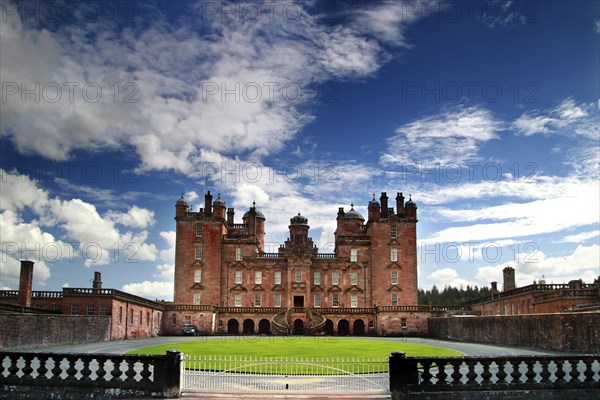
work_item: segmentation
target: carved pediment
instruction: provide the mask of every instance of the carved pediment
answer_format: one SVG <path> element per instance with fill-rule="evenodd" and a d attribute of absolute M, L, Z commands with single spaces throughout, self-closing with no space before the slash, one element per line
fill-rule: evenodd
<path fill-rule="evenodd" d="M 353 293 L 364 293 L 364 290 L 355 285 L 350 286 L 352 287 L 346 289 L 345 292 L 346 293 L 350 292 Z"/>
<path fill-rule="evenodd" d="M 387 289 L 388 292 L 397 291 L 401 292 L 403 290 L 397 285 L 393 285 Z"/>
<path fill-rule="evenodd" d="M 281 285 L 276 285 L 272 287 L 271 291 L 285 291 L 284 287 Z"/>
<path fill-rule="evenodd" d="M 192 290 L 201 290 L 205 288 L 201 285 L 201 284 L 197 282 L 198 283 L 194 283 L 190 288 Z"/>
<path fill-rule="evenodd" d="M 335 285 L 327 290 L 328 293 L 337 293 L 342 292 L 342 290 L 339 286 Z"/>
<path fill-rule="evenodd" d="M 248 290 L 240 284 L 239 284 L 229 289 L 229 291 L 234 292 L 247 292 Z"/>
<path fill-rule="evenodd" d="M 392 262 L 385 267 L 389 269 L 391 268 L 395 268 L 402 269 L 401 263 L 400 265 L 399 262 Z"/>
<path fill-rule="evenodd" d="M 252 291 L 264 291 L 265 289 L 260 285 L 255 285 L 252 289 Z"/>
<path fill-rule="evenodd" d="M 313 292 L 323 292 L 324 290 L 321 286 L 317 285 L 318 286 L 313 286 L 311 290 Z"/>

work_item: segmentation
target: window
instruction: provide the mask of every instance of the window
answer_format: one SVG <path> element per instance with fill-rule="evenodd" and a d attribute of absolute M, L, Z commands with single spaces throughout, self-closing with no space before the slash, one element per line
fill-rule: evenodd
<path fill-rule="evenodd" d="M 90 304 L 88 304 L 87 307 L 86 311 L 86 315 L 94 315 L 94 305 Z"/>
<path fill-rule="evenodd" d="M 254 297 L 254 306 L 257 307 L 261 307 L 262 305 L 262 295 L 260 294 L 255 294 Z"/>
<path fill-rule="evenodd" d="M 332 272 L 332 285 L 339 285 L 339 272 Z"/>
<path fill-rule="evenodd" d="M 405 318 L 401 318 L 401 328 L 403 329 L 407 329 L 407 319 Z"/>
<path fill-rule="evenodd" d="M 54 304 L 53 306 L 53 310 L 56 312 L 61 312 L 61 305 L 59 304 Z"/>
<path fill-rule="evenodd" d="M 132 309 L 130 309 L 129 323 L 132 324 L 134 323 L 134 310 Z"/>
<path fill-rule="evenodd" d="M 103 316 L 107 315 L 107 310 L 106 305 L 99 305 L 99 310 L 98 315 Z"/>
<path fill-rule="evenodd" d="M 255 284 L 257 285 L 261 285 L 262 283 L 262 271 L 256 271 L 255 274 Z"/>
<path fill-rule="evenodd" d="M 139 312 L 139 325 L 141 326 L 143 323 L 143 313 L 141 309 Z"/>
<path fill-rule="evenodd" d="M 196 247 L 195 248 L 195 259 L 198 260 L 202 260 L 202 247 L 198 246 Z"/>
<path fill-rule="evenodd" d="M 352 309 L 353 308 L 357 308 L 358 306 L 358 296 L 353 294 L 352 296 L 351 294 L 351 301 L 350 301 Z"/>
<path fill-rule="evenodd" d="M 295 272 L 295 281 L 298 282 L 302 282 L 302 270 L 300 269 L 296 269 Z"/>
<path fill-rule="evenodd" d="M 79 305 L 77 304 L 72 304 L 71 307 L 71 315 L 78 315 L 79 313 Z"/>
<path fill-rule="evenodd" d="M 356 286 L 358 283 L 358 273 L 356 272 L 352 272 L 350 278 L 351 276 L 351 285 L 352 285 Z"/>
<path fill-rule="evenodd" d="M 320 271 L 316 271 L 315 270 L 313 279 L 314 281 L 314 285 L 320 285 L 321 283 L 321 273 Z"/>
<path fill-rule="evenodd" d="M 391 284 L 394 285 L 398 285 L 398 271 L 392 271 L 391 274 Z"/>
<path fill-rule="evenodd" d="M 398 256 L 397 249 L 393 248 L 390 251 L 390 259 L 392 262 L 396 262 L 398 260 Z"/>
<path fill-rule="evenodd" d="M 274 296 L 274 307 L 281 307 L 281 293 L 275 293 Z"/>
<path fill-rule="evenodd" d="M 357 262 L 357 249 L 351 249 L 350 257 L 350 261 L 353 262 Z"/>
<path fill-rule="evenodd" d="M 242 305 L 242 294 L 238 293 L 236 293 L 235 296 L 235 306 L 237 307 L 241 307 Z"/>
<path fill-rule="evenodd" d="M 332 294 L 332 307 L 339 307 L 339 294 Z"/>
<path fill-rule="evenodd" d="M 398 294 L 392 294 L 391 302 L 392 304 L 390 305 L 394 306 L 397 306 L 398 304 Z"/>
<path fill-rule="evenodd" d="M 390 228 L 390 238 L 394 239 L 397 238 L 397 227 L 396 225 L 392 225 Z"/>
<path fill-rule="evenodd" d="M 281 283 L 281 271 L 275 271 L 274 274 L 274 284 L 276 285 L 280 285 Z"/>
<path fill-rule="evenodd" d="M 236 271 L 235 274 L 235 284 L 242 284 L 243 280 L 242 275 L 242 271 Z"/>
<path fill-rule="evenodd" d="M 203 235 L 203 225 L 199 224 L 197 225 L 196 226 L 196 236 L 198 237 L 202 237 Z"/>
<path fill-rule="evenodd" d="M 146 315 L 146 326 L 150 326 L 150 312 L 147 312 Z"/>
<path fill-rule="evenodd" d="M 201 293 L 199 292 L 194 292 L 193 304 L 196 305 L 197 305 L 201 304 L 200 299 L 201 301 Z"/>
<path fill-rule="evenodd" d="M 202 270 L 200 269 L 195 269 L 194 272 L 194 282 L 199 283 L 200 283 L 202 279 Z"/>
<path fill-rule="evenodd" d="M 238 261 L 242 261 L 243 259 L 243 249 L 241 248 L 236 248 L 236 256 L 235 260 Z"/>
<path fill-rule="evenodd" d="M 316 294 L 315 292 L 314 296 L 314 300 L 313 303 L 314 307 L 321 307 L 321 298 L 320 294 Z"/>
<path fill-rule="evenodd" d="M 121 325 L 123 318 L 123 307 L 121 306 L 120 305 L 119 310 L 118 323 L 120 323 Z"/>
<path fill-rule="evenodd" d="M 191 325 L 192 323 L 191 316 L 185 316 L 184 319 L 184 325 Z"/>

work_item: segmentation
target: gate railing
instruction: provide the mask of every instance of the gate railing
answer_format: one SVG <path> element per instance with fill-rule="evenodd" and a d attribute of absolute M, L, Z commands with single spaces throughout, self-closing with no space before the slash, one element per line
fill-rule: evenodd
<path fill-rule="evenodd" d="M 264 357 L 206 356 L 185 355 L 183 364 L 182 390 L 221 391 L 238 391 L 245 390 L 252 391 L 319 392 L 371 392 L 382 393 L 388 391 L 388 358 L 338 358 L 312 357 L 306 358 Z"/>

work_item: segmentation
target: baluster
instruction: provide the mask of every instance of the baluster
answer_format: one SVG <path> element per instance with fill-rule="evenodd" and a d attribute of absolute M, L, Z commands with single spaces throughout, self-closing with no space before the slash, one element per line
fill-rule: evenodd
<path fill-rule="evenodd" d="M 96 359 L 98 364 L 98 368 L 96 372 L 96 380 L 99 381 L 104 381 L 105 379 L 106 372 L 105 367 L 105 363 L 107 360 L 107 358 L 102 356 L 97 356 Z"/>
<path fill-rule="evenodd" d="M 466 374 L 467 380 L 467 384 L 469 385 L 473 385 L 477 384 L 477 383 L 476 379 L 477 375 L 475 372 L 475 367 L 476 361 L 467 361 L 466 363 L 468 367 L 468 373 Z"/>
<path fill-rule="evenodd" d="M 37 369 L 37 374 L 36 379 L 47 379 L 46 375 L 48 371 L 47 366 L 46 368 L 46 363 L 48 359 L 48 355 L 38 355 L 37 358 L 39 362 L 39 365 Z"/>
<path fill-rule="evenodd" d="M 124 374 L 128 377 L 124 380 L 126 381 L 135 381 L 135 377 L 137 373 L 135 370 L 135 364 L 137 360 L 132 358 L 130 358 L 125 360 L 126 363 L 128 368 Z"/>
<path fill-rule="evenodd" d="M 55 380 L 60 380 L 61 378 L 62 370 L 61 365 L 63 358 L 58 356 L 52 356 L 52 358 L 54 365 L 51 371 L 53 373 L 52 374 L 50 379 Z"/>
<path fill-rule="evenodd" d="M 423 368 L 423 372 L 421 373 L 421 377 L 422 381 L 421 384 L 432 384 L 431 379 L 434 376 L 430 373 L 430 369 L 432 362 L 432 361 L 427 360 L 423 360 L 422 359 L 421 364 Z"/>
<path fill-rule="evenodd" d="M 446 362 L 445 362 L 441 360 L 436 360 L 435 363 L 438 367 L 438 372 L 436 376 L 437 381 L 436 384 L 441 385 L 445 385 L 447 376 L 448 376 L 445 371 Z"/>
<path fill-rule="evenodd" d="M 496 363 L 498 367 L 498 371 L 496 375 L 497 377 L 497 382 L 495 383 L 503 384 L 508 382 L 506 380 L 507 374 L 505 370 L 506 360 L 496 360 Z"/>
<path fill-rule="evenodd" d="M 66 380 L 77 380 L 76 375 L 78 371 L 77 370 L 75 366 L 78 359 L 78 357 L 76 356 L 69 356 L 65 358 L 67 358 L 69 365 L 69 367 L 66 372 L 67 374 Z"/>
<path fill-rule="evenodd" d="M 516 362 L 511 362 L 513 369 L 510 375 L 512 379 L 511 383 L 515 384 L 520 383 L 521 379 L 521 374 L 520 369 L 521 361 L 514 361 Z"/>
<path fill-rule="evenodd" d="M 592 368 L 592 364 L 594 363 L 594 359 L 587 359 L 589 360 L 584 360 L 584 361 L 586 368 L 584 372 L 585 380 L 585 382 L 589 382 L 593 381 L 594 372 Z"/>
<path fill-rule="evenodd" d="M 534 379 L 536 376 L 536 372 L 535 374 L 534 367 L 535 361 L 529 360 L 525 361 L 525 363 L 527 366 L 527 371 L 525 375 L 527 379 L 526 380 L 527 383 L 534 383 L 537 381 Z"/>
<path fill-rule="evenodd" d="M 88 355 L 84 358 L 82 358 L 83 363 L 83 367 L 81 371 L 82 376 L 81 380 L 85 381 L 89 381 L 91 380 L 90 376 L 92 372 L 90 368 L 90 362 L 91 360 Z"/>
<path fill-rule="evenodd" d="M 571 366 L 570 377 L 570 381 L 574 383 L 579 383 L 580 381 L 579 377 L 580 373 L 578 369 L 579 364 L 579 360 L 576 360 L 573 359 L 569 360 Z"/>
<path fill-rule="evenodd" d="M 480 363 L 482 365 L 483 369 L 482 374 L 481 372 L 482 382 L 480 383 L 484 384 L 491 383 L 490 377 L 491 379 L 492 375 L 489 370 L 491 364 L 491 360 L 481 360 Z"/>
<path fill-rule="evenodd" d="M 111 372 L 112 377 L 111 382 L 122 382 L 121 375 L 122 375 L 122 371 L 120 370 L 121 362 L 122 361 L 112 359 L 113 368 Z"/>
<path fill-rule="evenodd" d="M 148 378 L 151 376 L 150 366 L 151 362 L 147 360 L 143 361 L 143 368 L 140 374 L 142 378 L 140 381 L 141 382 L 150 382 L 152 381 Z"/>
<path fill-rule="evenodd" d="M 22 370 L 23 374 L 22 379 L 33 379 L 32 375 L 30 374 L 34 371 L 31 365 L 34 356 L 35 355 L 31 354 L 24 353 L 22 357 L 23 357 L 24 361 L 24 366 Z"/>
<path fill-rule="evenodd" d="M 462 361 L 454 360 L 450 363 L 453 367 L 453 372 L 451 375 L 452 379 L 452 384 L 455 385 L 462 384 L 462 375 L 460 371 L 460 366 L 462 365 Z"/>
<path fill-rule="evenodd" d="M 550 382 L 549 378 L 551 375 L 549 371 L 549 361 L 548 359 L 544 359 L 539 361 L 541 365 L 542 369 L 542 370 L 539 374 L 541 378 L 540 383 Z"/>
<path fill-rule="evenodd" d="M 565 382 L 564 378 L 566 374 L 563 368 L 564 361 L 562 360 L 555 360 L 555 365 L 556 363 L 557 370 L 555 374 L 556 378 L 556 382 Z"/>
<path fill-rule="evenodd" d="M 0 377 L 2 377 L 6 368 L 4 366 L 4 362 L 6 358 L 6 356 L 2 357 L 0 357 Z"/>
<path fill-rule="evenodd" d="M 8 369 L 9 374 L 8 377 L 17 377 L 17 374 L 19 370 L 19 367 L 17 366 L 18 360 L 20 357 L 20 355 L 9 355 L 10 365 Z"/>

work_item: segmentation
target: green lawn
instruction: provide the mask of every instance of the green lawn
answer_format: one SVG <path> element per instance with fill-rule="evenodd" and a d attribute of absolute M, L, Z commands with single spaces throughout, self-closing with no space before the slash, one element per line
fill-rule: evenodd
<path fill-rule="evenodd" d="M 294 365 L 298 373 L 334 373 L 320 369 L 316 369 L 309 365 L 305 367 L 298 367 L 298 357 L 308 361 L 308 365 L 313 363 L 315 359 L 345 359 L 374 358 L 384 360 L 377 367 L 378 371 L 383 372 L 387 371 L 387 359 L 393 351 L 403 351 L 408 356 L 462 356 L 459 352 L 441 347 L 421 344 L 375 340 L 326 337 L 234 337 L 231 336 L 208 340 L 204 337 L 194 341 L 181 342 L 138 349 L 129 352 L 128 354 L 165 354 L 166 350 L 176 349 L 189 356 L 199 357 L 218 356 L 227 360 L 246 358 L 253 358 L 286 357 L 291 360 L 289 364 Z M 275 373 L 283 368 L 280 361 L 275 364 L 263 364 L 259 367 L 256 364 L 247 364 L 231 361 L 225 361 L 217 363 L 196 364 L 187 368 L 201 370 L 222 370 L 229 369 L 241 372 L 257 372 L 260 367 L 260 372 Z M 359 372 L 365 368 L 367 361 L 347 362 L 346 369 Z"/>

